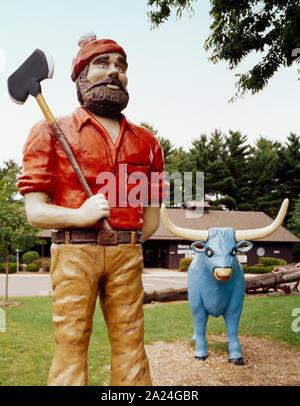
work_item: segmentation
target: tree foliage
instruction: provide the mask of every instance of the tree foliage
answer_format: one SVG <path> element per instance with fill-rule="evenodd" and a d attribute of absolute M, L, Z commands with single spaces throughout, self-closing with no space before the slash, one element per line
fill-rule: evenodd
<path fill-rule="evenodd" d="M 41 240 L 37 236 L 38 229 L 32 228 L 28 223 L 26 216 L 23 199 L 16 199 L 18 192 L 17 185 L 17 178 L 18 172 L 14 169 L 10 169 L 7 174 L 0 181 L 0 252 L 5 255 L 12 254 L 17 249 L 23 251 L 37 244 L 41 244 Z"/>
<path fill-rule="evenodd" d="M 4 161 L 4 163 L 2 167 L 0 169 L 0 181 L 4 176 L 8 175 L 11 170 L 12 170 L 17 174 L 19 174 L 21 172 L 21 168 L 17 162 L 12 159 L 7 160 L 9 161 Z"/>
<path fill-rule="evenodd" d="M 156 129 L 150 124 L 146 122 L 141 122 L 140 125 L 145 128 L 149 130 L 155 135 L 156 135 L 160 143 L 163 150 L 164 156 L 164 160 L 166 168 L 167 167 L 171 158 L 174 147 L 171 143 L 170 140 L 161 136 L 157 136 L 158 132 L 158 130 Z"/>
<path fill-rule="evenodd" d="M 164 22 L 171 16 L 172 10 L 175 10 L 177 18 L 181 18 L 184 11 L 188 11 L 190 14 L 193 13 L 192 2 L 195 0 L 148 0 L 148 6 L 152 7 L 152 11 L 147 13 L 153 26 L 157 27 Z M 153 11 L 153 7 L 157 9 Z"/>
<path fill-rule="evenodd" d="M 295 206 L 295 210 L 294 210 L 289 223 L 290 228 L 293 230 L 296 235 L 300 238 L 300 195 L 299 193 L 297 200 L 296 198 Z"/>
<path fill-rule="evenodd" d="M 4 175 L 0 181 L 0 255 L 5 258 L 7 276 L 8 274 L 8 269 L 9 255 L 15 253 L 17 248 L 18 250 L 23 251 L 44 242 L 37 236 L 39 230 L 33 228 L 29 225 L 26 217 L 24 203 L 23 199 L 18 198 L 17 179 L 19 172 L 18 166 L 8 162 L 9 168 L 2 168 L 2 172 Z M 6 302 L 8 294 L 6 290 Z"/>
<path fill-rule="evenodd" d="M 278 0 L 210 0 L 211 7 L 210 12 L 213 21 L 210 27 L 211 32 L 205 43 L 205 49 L 212 52 L 210 59 L 215 63 L 222 61 L 227 62 L 231 70 L 237 68 L 246 57 L 252 53 L 257 54 L 258 62 L 247 72 L 236 75 L 238 79 L 236 84 L 237 90 L 235 97 L 244 95 L 248 91 L 254 94 L 264 89 L 270 80 L 280 67 L 290 67 L 300 54 L 300 7 L 299 0 L 290 0 L 286 1 Z M 148 13 L 152 26 L 157 27 L 169 18 L 173 9 L 180 18 L 184 10 L 193 11 L 191 1 L 187 0 L 148 0 L 148 6 L 153 8 Z"/>

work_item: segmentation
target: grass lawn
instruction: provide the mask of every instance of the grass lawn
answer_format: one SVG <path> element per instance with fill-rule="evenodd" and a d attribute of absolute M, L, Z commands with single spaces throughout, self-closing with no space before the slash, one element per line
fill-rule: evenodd
<path fill-rule="evenodd" d="M 51 319 L 52 315 L 52 299 L 48 297 L 40 297 L 30 298 L 25 297 L 10 299 L 22 303 L 21 307 L 5 308 L 6 316 L 6 333 L 0 333 L 0 386 L 46 386 L 47 376 L 52 360 L 54 349 L 54 333 Z M 300 308 L 300 296 L 265 297 L 246 297 L 240 324 L 239 335 L 250 335 L 267 338 L 300 351 L 300 332 L 296 333 L 292 331 L 291 325 L 294 319 L 291 315 L 294 308 Z M 193 332 L 193 323 L 188 304 L 183 302 L 145 307 L 145 340 L 147 344 L 160 340 L 167 341 L 173 341 L 180 338 L 189 339 Z M 94 318 L 94 326 L 89 351 L 89 385 L 96 386 L 102 385 L 109 377 L 110 349 L 106 328 L 99 306 L 97 306 Z M 209 317 L 207 334 L 220 334 L 226 332 L 225 325 L 223 318 L 216 319 Z M 227 347 L 223 346 L 220 351 L 227 351 Z"/>

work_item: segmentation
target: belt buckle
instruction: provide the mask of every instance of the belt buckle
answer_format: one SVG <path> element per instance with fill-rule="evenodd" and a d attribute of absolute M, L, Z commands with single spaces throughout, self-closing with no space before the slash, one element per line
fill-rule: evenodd
<path fill-rule="evenodd" d="M 116 230 L 113 230 L 113 233 L 109 235 L 104 231 L 102 230 L 101 229 L 98 233 L 98 244 L 101 245 L 117 245 L 118 243 L 118 234 Z"/>

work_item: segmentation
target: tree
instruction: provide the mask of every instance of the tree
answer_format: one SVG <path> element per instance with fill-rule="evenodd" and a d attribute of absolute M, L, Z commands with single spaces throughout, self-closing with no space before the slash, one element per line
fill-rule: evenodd
<path fill-rule="evenodd" d="M 279 156 L 278 169 L 278 188 L 283 199 L 284 198 L 288 198 L 290 202 L 289 207 L 289 212 L 287 216 L 287 221 L 290 217 L 290 213 L 292 213 L 295 207 L 295 203 L 300 193 L 300 137 L 293 133 L 291 133 L 287 138 L 285 145 L 278 151 Z"/>
<path fill-rule="evenodd" d="M 215 130 L 208 138 L 205 134 L 201 135 L 199 140 L 194 140 L 191 148 L 189 152 L 190 159 L 188 161 L 192 171 L 204 171 L 205 195 L 206 199 L 211 205 L 212 209 L 221 209 L 225 207 L 230 210 L 247 210 L 249 206 L 248 201 L 251 190 L 249 186 L 249 175 L 247 169 L 250 147 L 246 142 L 248 138 L 237 131 L 229 131 L 229 135 L 222 134 L 219 130 Z"/>
<path fill-rule="evenodd" d="M 154 128 L 151 124 L 145 122 L 141 122 L 140 125 L 145 128 L 153 132 L 154 135 L 156 135 L 160 143 L 163 150 L 164 156 L 164 162 L 166 171 L 168 172 L 168 167 L 172 154 L 174 150 L 174 146 L 171 144 L 170 140 L 161 136 L 158 136 L 158 130 Z"/>
<path fill-rule="evenodd" d="M 294 210 L 293 211 L 290 219 L 288 223 L 288 227 L 290 230 L 292 232 L 298 237 L 300 238 L 300 194 L 299 194 L 294 206 Z M 296 256 L 299 260 L 300 258 L 300 244 L 294 244 L 294 256 Z"/>
<path fill-rule="evenodd" d="M 6 285 L 5 300 L 2 305 L 8 304 L 8 284 L 9 262 L 9 255 L 13 253 L 18 249 L 22 251 L 44 242 L 37 236 L 38 230 L 33 228 L 28 224 L 25 212 L 24 204 L 23 200 L 16 198 L 18 193 L 17 184 L 18 168 L 13 168 L 8 170 L 6 174 L 0 181 L 0 254 L 5 257 L 6 269 Z"/>
<path fill-rule="evenodd" d="M 276 214 L 282 202 L 282 198 L 278 185 L 279 152 L 281 145 L 279 142 L 273 142 L 261 136 L 256 143 L 255 147 L 252 149 L 248 164 L 248 169 L 250 178 L 249 185 L 251 189 L 251 197 L 249 201 L 252 210 L 262 210 L 272 217 Z"/>
<path fill-rule="evenodd" d="M 231 187 L 229 190 L 224 189 L 223 193 L 228 196 L 229 200 L 227 203 L 227 208 L 237 210 L 250 210 L 250 204 L 249 202 L 251 194 L 251 189 L 249 185 L 250 179 L 248 168 L 248 159 L 250 151 L 250 147 L 247 143 L 247 136 L 243 135 L 239 132 L 230 130 L 229 135 L 225 137 L 225 148 L 224 165 L 227 170 L 228 174 L 232 180 Z M 226 204 L 226 196 L 222 201 Z"/>
<path fill-rule="evenodd" d="M 235 97 L 244 95 L 248 91 L 256 93 L 262 90 L 280 67 L 290 67 L 294 61 L 298 62 L 300 51 L 299 47 L 300 31 L 300 9 L 299 0 L 290 0 L 286 1 L 278 0 L 210 0 L 211 5 L 210 14 L 213 19 L 211 26 L 211 33 L 205 43 L 205 49 L 212 52 L 211 61 L 215 63 L 222 61 L 227 62 L 230 69 L 235 69 L 250 53 L 260 53 L 259 61 L 246 73 L 235 75 L 239 78 L 236 84 L 237 90 Z M 177 17 L 181 17 L 185 10 L 193 14 L 192 0 L 148 0 L 148 4 L 152 9 L 148 14 L 153 27 L 157 27 L 170 17 L 172 10 L 176 11 Z"/>
<path fill-rule="evenodd" d="M 7 160 L 9 161 L 4 161 L 4 166 L 0 168 L 0 179 L 1 179 L 6 175 L 7 175 L 10 170 L 17 170 L 15 171 L 19 174 L 21 172 L 21 168 L 17 162 L 12 159 Z"/>
<path fill-rule="evenodd" d="M 296 235 L 300 238 L 300 194 L 299 194 L 295 204 L 295 208 L 292 215 L 291 219 L 289 223 L 290 228 L 291 228 Z"/>

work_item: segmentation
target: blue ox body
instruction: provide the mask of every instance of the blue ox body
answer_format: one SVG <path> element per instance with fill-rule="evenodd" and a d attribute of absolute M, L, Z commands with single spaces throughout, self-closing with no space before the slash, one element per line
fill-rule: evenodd
<path fill-rule="evenodd" d="M 176 226 L 169 218 L 164 203 L 161 208 L 162 220 L 167 230 L 174 235 L 185 240 L 194 241 L 191 247 L 198 254 L 193 260 L 188 270 L 188 290 L 189 302 L 194 321 L 194 338 L 196 342 L 196 349 L 195 358 L 203 360 L 207 359 L 206 332 L 207 319 L 209 315 L 216 317 L 223 316 L 226 324 L 229 349 L 229 362 L 238 365 L 244 364 L 238 339 L 238 327 L 243 305 L 245 290 L 244 272 L 237 258 L 237 252 L 248 252 L 254 245 L 245 239 L 256 240 L 269 236 L 279 228 L 285 217 L 289 202 L 286 198 L 282 204 L 275 220 L 270 224 L 258 229 L 242 230 L 235 230 L 231 228 L 211 228 L 207 230 L 192 230 Z"/>
<path fill-rule="evenodd" d="M 228 342 L 229 346 L 229 362 L 235 364 L 240 365 L 244 364 L 241 352 L 240 344 L 238 338 L 238 328 L 244 300 L 245 288 L 244 272 L 237 257 L 238 251 L 245 252 L 249 251 L 252 247 L 251 243 L 247 241 L 242 241 L 238 243 L 235 238 L 235 230 L 231 228 L 210 228 L 207 242 L 197 241 L 192 244 L 191 248 L 198 253 L 194 258 L 188 270 L 188 295 L 190 308 L 194 319 L 194 338 L 196 341 L 196 349 L 195 358 L 205 360 L 207 356 L 206 333 L 206 327 L 209 315 L 216 317 L 223 316 L 226 324 Z"/>

